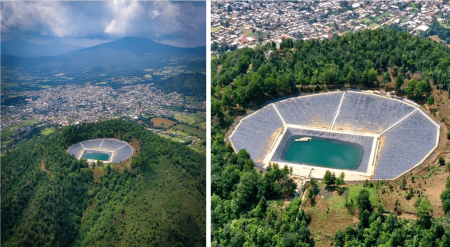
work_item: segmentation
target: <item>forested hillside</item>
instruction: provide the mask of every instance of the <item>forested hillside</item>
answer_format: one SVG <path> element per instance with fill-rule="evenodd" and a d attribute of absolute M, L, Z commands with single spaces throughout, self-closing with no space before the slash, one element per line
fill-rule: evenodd
<path fill-rule="evenodd" d="M 206 101 L 206 76 L 201 73 L 182 73 L 170 78 L 166 80 L 162 80 L 155 83 L 156 87 L 157 87 L 166 93 L 170 93 L 175 92 L 182 94 L 186 96 L 191 96 L 196 98 L 201 101 Z"/>
<path fill-rule="evenodd" d="M 97 123 L 65 127 L 47 136 L 35 137 L 17 149 L 2 156 L 1 246 L 187 246 L 203 246 L 205 242 L 206 224 L 206 203 L 205 199 L 206 187 L 206 158 L 185 146 L 154 135 L 138 125 L 120 120 L 113 120 Z M 127 141 L 137 149 L 137 153 L 128 164 L 105 165 L 93 172 L 84 161 L 77 161 L 74 156 L 66 154 L 67 148 L 78 141 L 101 137 L 117 138 Z"/>
<path fill-rule="evenodd" d="M 274 43 L 252 49 L 243 49 L 221 54 L 219 58 L 212 61 L 212 100 L 211 104 L 212 118 L 212 173 L 211 177 L 212 183 L 212 246 L 310 246 L 314 245 L 325 246 L 417 246 L 450 246 L 450 216 L 438 217 L 433 217 L 433 207 L 422 191 L 411 191 L 408 197 L 415 196 L 414 216 L 418 220 L 400 219 L 396 214 L 402 210 L 385 210 L 381 200 L 377 206 L 369 200 L 370 192 L 364 189 L 349 201 L 345 197 L 346 205 L 342 210 L 350 211 L 350 223 L 329 222 L 341 217 L 330 219 L 327 210 L 314 209 L 316 195 L 322 184 L 310 183 L 304 188 L 309 191 L 304 203 L 297 198 L 287 204 L 292 189 L 288 171 L 274 167 L 261 173 L 251 168 L 254 164 L 243 149 L 236 156 L 229 143 L 224 142 L 228 129 L 237 116 L 245 114 L 247 110 L 255 108 L 277 98 L 308 92 L 318 92 L 333 89 L 355 88 L 394 91 L 399 95 L 414 99 L 420 103 L 435 104 L 430 100 L 433 90 L 439 90 L 440 98 L 448 99 L 448 91 L 450 87 L 450 48 L 426 38 L 415 37 L 406 32 L 400 32 L 390 29 L 378 29 L 354 33 L 348 33 L 341 37 L 321 41 L 317 40 L 301 41 L 283 40 L 281 50 L 277 51 Z M 311 230 L 311 216 L 304 208 L 317 212 L 316 231 Z M 329 223 L 342 229 L 330 235 L 322 234 Z M 397 181 L 383 186 L 404 194 Z M 449 182 L 447 188 L 442 194 L 442 203 L 448 207 Z M 443 175 L 449 176 L 445 168 L 431 167 L 441 171 Z M 348 191 L 349 186 L 343 185 L 340 192 Z M 387 193 L 381 185 L 379 193 Z M 441 100 L 440 105 L 447 104 Z M 446 117 L 441 120 L 446 123 Z"/>
<path fill-rule="evenodd" d="M 253 49 L 242 49 L 234 52 L 224 53 L 219 58 L 212 61 L 212 92 L 213 96 L 211 106 L 214 123 L 225 120 L 224 127 L 233 121 L 231 110 L 238 110 L 242 113 L 242 109 L 258 105 L 272 99 L 291 94 L 329 88 L 338 88 L 343 86 L 369 88 L 385 86 L 389 89 L 399 91 L 411 98 L 420 99 L 426 97 L 430 90 L 430 83 L 434 83 L 438 88 L 449 90 L 450 86 L 450 48 L 431 40 L 412 36 L 406 32 L 398 32 L 394 30 L 379 29 L 353 33 L 349 33 L 341 37 L 321 41 L 317 40 L 300 41 L 284 40 L 281 45 L 282 51 L 276 51 L 274 43 Z M 395 81 L 396 85 L 389 85 Z"/>

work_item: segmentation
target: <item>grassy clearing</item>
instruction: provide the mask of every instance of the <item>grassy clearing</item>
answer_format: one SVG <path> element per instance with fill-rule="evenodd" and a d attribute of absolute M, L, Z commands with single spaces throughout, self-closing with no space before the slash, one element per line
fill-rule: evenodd
<path fill-rule="evenodd" d="M 200 126 L 198 127 L 204 130 L 206 130 L 206 122 L 201 122 L 203 123 L 199 123 L 194 126 Z"/>
<path fill-rule="evenodd" d="M 186 116 L 184 115 L 176 114 L 175 113 L 174 118 L 181 122 L 186 123 L 190 125 L 194 125 L 198 123 L 205 122 L 206 120 L 205 115 L 201 114 L 193 114 L 191 113 Z"/>
<path fill-rule="evenodd" d="M 51 129 L 43 130 L 42 129 L 41 134 L 44 135 L 48 135 L 54 132 L 56 130 L 53 128 L 49 128 Z"/>
<path fill-rule="evenodd" d="M 389 12 L 384 13 L 379 16 L 377 16 L 374 20 L 377 22 L 382 18 L 389 16 L 391 13 L 391 11 L 387 11 Z"/>
<path fill-rule="evenodd" d="M 10 136 L 15 132 L 13 128 L 24 127 L 32 126 L 33 124 L 37 124 L 39 118 L 37 117 L 38 118 L 26 120 L 22 121 L 20 125 L 15 125 L 1 131 L 1 137 L 2 139 Z"/>
<path fill-rule="evenodd" d="M 376 27 L 380 25 L 377 25 L 379 24 L 373 23 L 369 25 L 369 29 L 370 27 L 371 29 Z"/>
<path fill-rule="evenodd" d="M 216 26 L 218 27 L 211 27 L 211 31 L 212 33 L 216 32 L 221 29 L 221 26 Z"/>
<path fill-rule="evenodd" d="M 202 130 L 199 130 L 189 126 L 181 124 L 178 124 L 171 129 L 174 130 L 180 130 L 198 137 L 204 139 L 206 138 L 206 132 Z"/>
<path fill-rule="evenodd" d="M 366 18 L 362 18 L 362 21 L 366 24 L 372 23 L 372 20 L 368 19 L 370 18 L 364 17 Z"/>

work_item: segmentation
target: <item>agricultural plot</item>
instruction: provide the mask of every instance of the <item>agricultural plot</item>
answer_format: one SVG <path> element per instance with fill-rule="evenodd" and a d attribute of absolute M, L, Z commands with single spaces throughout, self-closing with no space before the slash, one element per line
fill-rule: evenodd
<path fill-rule="evenodd" d="M 206 121 L 206 116 L 203 114 L 195 114 L 189 113 L 187 116 L 179 114 L 175 114 L 174 118 L 181 122 L 186 123 L 190 125 L 195 125 Z"/>
<path fill-rule="evenodd" d="M 216 32 L 221 29 L 221 26 L 216 26 L 218 27 L 211 27 L 211 31 L 212 33 Z"/>
<path fill-rule="evenodd" d="M 31 119 L 22 121 L 20 125 L 15 125 L 9 128 L 10 129 L 6 129 L 2 131 L 1 132 L 1 137 L 2 139 L 6 138 L 10 136 L 15 132 L 14 129 L 14 128 L 23 127 L 28 127 L 38 123 L 38 119 L 40 118 L 34 118 L 36 119 Z"/>
<path fill-rule="evenodd" d="M 248 27 L 243 27 L 239 28 L 243 31 L 243 36 L 254 37 L 259 38 L 259 34 L 255 33 L 252 32 L 252 28 Z"/>
<path fill-rule="evenodd" d="M 161 79 L 166 79 L 168 78 L 184 72 L 187 70 L 183 69 L 187 65 L 181 65 L 179 66 L 166 66 L 161 68 L 151 69 L 146 69 L 143 71 L 147 72 L 151 72 L 143 76 L 147 79 L 151 78 L 153 76 L 159 76 L 163 78 Z"/>
<path fill-rule="evenodd" d="M 188 133 L 199 137 L 200 138 L 205 139 L 206 137 L 206 132 L 202 130 L 199 130 L 189 126 L 182 124 L 178 124 L 171 129 L 174 130 L 180 130 L 180 131 Z"/>
<path fill-rule="evenodd" d="M 151 121 L 153 123 L 154 127 L 164 127 L 162 126 L 168 127 L 172 126 L 176 123 L 175 122 L 168 119 L 162 118 L 152 118 Z"/>

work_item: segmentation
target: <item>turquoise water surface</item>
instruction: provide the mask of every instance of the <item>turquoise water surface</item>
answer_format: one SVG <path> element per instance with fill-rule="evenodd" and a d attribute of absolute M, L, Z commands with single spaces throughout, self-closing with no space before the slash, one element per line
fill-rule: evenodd
<path fill-rule="evenodd" d="M 288 162 L 295 163 L 305 164 L 323 167 L 339 169 L 347 169 L 354 170 L 358 168 L 361 162 L 364 153 L 362 145 L 333 139 L 329 139 L 316 137 L 312 137 L 312 140 L 304 142 L 296 142 L 293 140 L 306 136 L 294 136 L 289 139 L 282 155 L 282 159 Z"/>
<path fill-rule="evenodd" d="M 100 153 L 89 153 L 85 155 L 84 158 L 89 159 L 100 160 L 105 161 L 109 159 L 109 155 L 108 154 Z"/>

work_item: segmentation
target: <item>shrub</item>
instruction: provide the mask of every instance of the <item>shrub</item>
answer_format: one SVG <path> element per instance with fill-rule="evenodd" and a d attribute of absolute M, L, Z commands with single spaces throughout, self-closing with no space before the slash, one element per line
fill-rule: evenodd
<path fill-rule="evenodd" d="M 444 157 L 440 157 L 439 160 L 439 162 L 440 166 L 446 165 L 445 164 L 445 158 Z"/>

